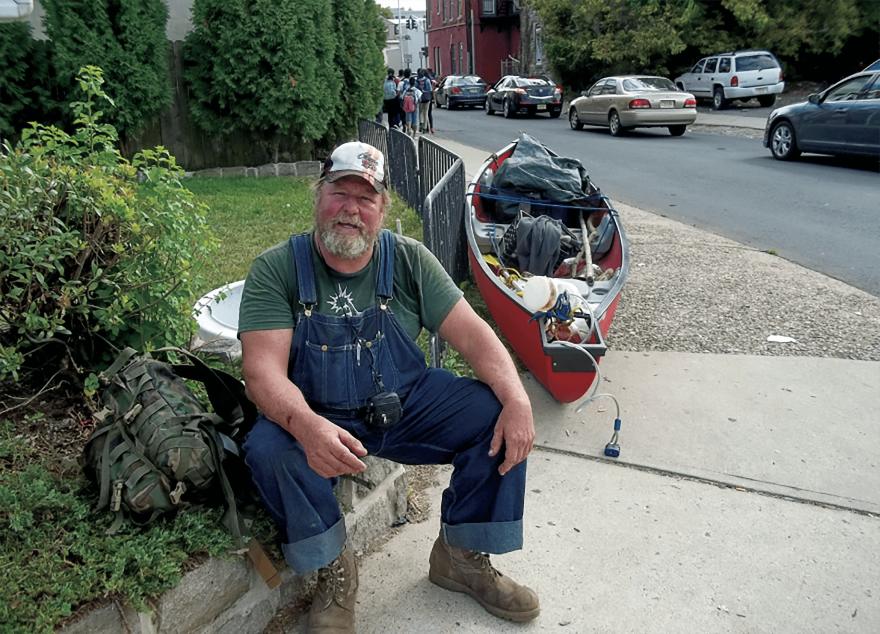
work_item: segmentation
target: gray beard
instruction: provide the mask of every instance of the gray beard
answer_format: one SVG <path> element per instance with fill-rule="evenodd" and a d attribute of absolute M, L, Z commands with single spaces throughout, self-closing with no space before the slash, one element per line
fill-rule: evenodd
<path fill-rule="evenodd" d="M 332 229 L 326 229 L 318 228 L 317 230 L 319 239 L 328 252 L 337 257 L 345 259 L 355 259 L 365 254 L 375 241 L 375 237 L 371 240 L 362 233 L 356 236 L 345 236 Z"/>

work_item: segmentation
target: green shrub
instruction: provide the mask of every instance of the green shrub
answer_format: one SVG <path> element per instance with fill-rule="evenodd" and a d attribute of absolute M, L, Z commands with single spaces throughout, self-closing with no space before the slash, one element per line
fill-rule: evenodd
<path fill-rule="evenodd" d="M 0 378 L 17 372 L 24 356 L 39 353 L 33 360 L 42 365 L 47 356 L 66 356 L 75 366 L 95 367 L 110 360 L 114 349 L 129 345 L 142 351 L 167 344 L 186 344 L 195 324 L 190 314 L 204 261 L 216 250 L 216 242 L 205 223 L 206 207 L 193 203 L 192 196 L 180 183 L 181 170 L 164 148 L 142 152 L 129 164 L 116 149 L 118 140 L 114 126 L 100 124 L 96 101 L 112 103 L 102 90 L 101 69 L 86 67 L 78 80 L 87 100 L 71 104 L 77 119 L 73 136 L 54 128 L 36 126 L 23 132 L 22 140 L 14 149 L 5 143 L 0 154 L 0 319 L 9 329 L 0 345 Z"/>

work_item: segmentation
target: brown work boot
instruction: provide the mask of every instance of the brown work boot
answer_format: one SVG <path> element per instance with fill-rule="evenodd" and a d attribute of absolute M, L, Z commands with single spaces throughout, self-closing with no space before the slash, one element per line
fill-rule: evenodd
<path fill-rule="evenodd" d="M 320 570 L 317 587 L 304 629 L 304 634 L 355 634 L 355 607 L 358 584 L 357 570 L 355 556 L 344 546 L 342 552 L 332 563 Z"/>
<path fill-rule="evenodd" d="M 538 617 L 540 610 L 538 598 L 534 591 L 515 582 L 498 571 L 491 565 L 488 554 L 452 547 L 438 537 L 433 547 L 430 557 L 429 579 L 432 583 L 449 590 L 466 593 L 472 597 L 493 615 L 516 622 L 528 621 Z"/>

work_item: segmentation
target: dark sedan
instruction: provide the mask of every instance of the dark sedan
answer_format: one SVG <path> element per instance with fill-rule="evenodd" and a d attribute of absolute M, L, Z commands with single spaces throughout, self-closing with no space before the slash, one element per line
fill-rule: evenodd
<path fill-rule="evenodd" d="M 486 93 L 489 88 L 488 84 L 477 75 L 451 75 L 442 79 L 435 90 L 435 102 L 438 107 L 446 107 L 450 109 L 462 106 L 483 107 L 486 100 Z"/>
<path fill-rule="evenodd" d="M 775 158 L 781 160 L 793 160 L 803 152 L 823 154 L 863 156 L 880 158 L 880 71 L 859 72 L 843 80 L 819 94 L 811 95 L 807 101 L 778 108 L 769 115 L 764 134 L 764 146 L 770 149 Z"/>
<path fill-rule="evenodd" d="M 558 118 L 562 110 L 562 89 L 558 87 L 549 79 L 545 77 L 525 77 L 512 75 L 503 77 L 496 85 L 488 90 L 486 102 L 486 113 L 490 115 L 497 111 L 502 113 L 507 119 L 519 113 L 525 113 L 533 115 L 540 113 L 547 113 L 554 118 Z"/>

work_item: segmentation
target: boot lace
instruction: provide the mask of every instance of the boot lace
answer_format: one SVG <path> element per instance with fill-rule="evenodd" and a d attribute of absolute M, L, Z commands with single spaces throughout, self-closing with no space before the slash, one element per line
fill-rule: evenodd
<path fill-rule="evenodd" d="M 341 603 L 345 600 L 345 570 L 341 563 L 341 559 L 338 558 L 330 564 L 319 571 L 318 585 L 317 594 L 323 598 L 324 610 L 328 607 L 334 598 Z"/>
<path fill-rule="evenodd" d="M 487 572 L 493 579 L 499 577 L 504 576 L 491 564 L 490 557 L 488 554 L 476 551 L 467 551 L 469 558 L 474 561 L 474 567 Z"/>

